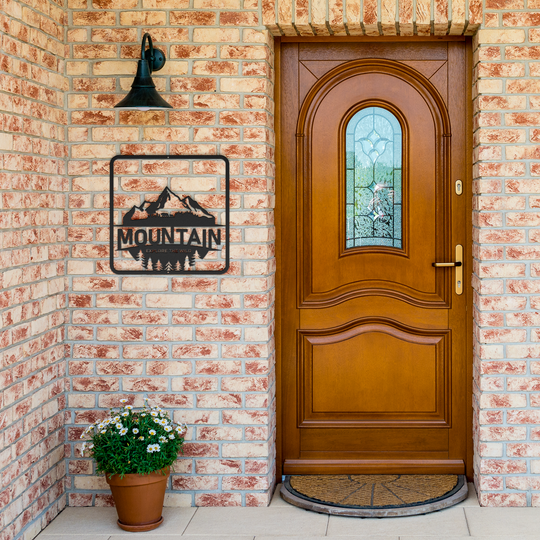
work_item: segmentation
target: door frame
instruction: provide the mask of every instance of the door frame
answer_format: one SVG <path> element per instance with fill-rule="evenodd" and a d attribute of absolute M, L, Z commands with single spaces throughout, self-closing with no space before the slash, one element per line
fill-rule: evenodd
<path fill-rule="evenodd" d="M 274 88 L 276 149 L 275 154 L 276 171 L 275 176 L 275 184 L 276 276 L 275 321 L 276 367 L 276 466 L 277 483 L 281 482 L 283 460 L 282 383 L 282 336 L 281 327 L 283 308 L 283 275 L 280 267 L 285 261 L 282 255 L 282 224 L 283 220 L 281 191 L 282 183 L 281 167 L 282 157 L 281 115 L 283 99 L 281 95 L 281 43 L 299 43 L 404 42 L 453 41 L 465 41 L 467 49 L 466 56 L 466 69 L 467 99 L 466 116 L 467 136 L 465 141 L 467 157 L 466 172 L 463 194 L 466 198 L 466 235 L 465 258 L 466 266 L 470 271 L 464 279 L 465 283 L 464 292 L 467 297 L 467 341 L 466 345 L 467 355 L 467 378 L 466 398 L 468 403 L 467 412 L 467 446 L 465 466 L 467 479 L 471 482 L 474 474 L 473 467 L 474 449 L 473 438 L 473 292 L 471 279 L 473 274 L 472 237 L 473 229 L 472 222 L 473 132 L 472 76 L 473 69 L 472 46 L 472 38 L 461 36 L 447 36 L 422 37 L 418 36 L 405 37 L 383 36 L 376 37 L 362 36 L 334 37 L 274 37 L 275 55 L 275 84 Z"/>

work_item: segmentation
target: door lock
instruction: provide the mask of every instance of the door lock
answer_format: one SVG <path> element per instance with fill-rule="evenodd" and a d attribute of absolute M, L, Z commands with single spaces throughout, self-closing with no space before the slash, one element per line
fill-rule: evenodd
<path fill-rule="evenodd" d="M 436 262 L 432 263 L 432 267 L 455 267 L 455 291 L 457 295 L 461 295 L 463 292 L 463 249 L 462 245 L 457 244 L 455 251 L 455 262 Z"/>

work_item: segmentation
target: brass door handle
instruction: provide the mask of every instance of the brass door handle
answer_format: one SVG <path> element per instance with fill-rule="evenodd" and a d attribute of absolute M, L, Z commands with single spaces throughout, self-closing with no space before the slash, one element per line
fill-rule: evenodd
<path fill-rule="evenodd" d="M 457 295 L 461 295 L 463 292 L 463 249 L 462 245 L 457 244 L 455 250 L 455 262 L 436 262 L 432 263 L 432 267 L 456 267 L 455 276 L 455 291 Z"/>

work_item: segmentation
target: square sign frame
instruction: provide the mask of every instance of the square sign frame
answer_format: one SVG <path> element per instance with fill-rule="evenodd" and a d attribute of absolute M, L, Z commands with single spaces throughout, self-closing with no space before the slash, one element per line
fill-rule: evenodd
<path fill-rule="evenodd" d="M 110 161 L 110 266 L 113 273 L 124 275 L 208 275 L 225 274 L 230 268 L 230 163 L 227 157 L 220 155 L 116 155 Z M 172 191 L 168 185 L 155 202 L 142 201 L 140 206 L 135 206 L 123 216 L 123 225 L 115 225 L 115 213 L 121 210 L 114 207 L 114 166 L 116 161 L 139 160 L 156 161 L 160 160 L 221 161 L 225 166 L 225 224 L 215 224 L 216 218 L 188 195 L 182 199 Z M 223 251 L 211 247 L 221 243 L 221 229 L 225 230 L 224 248 L 225 252 L 224 267 L 216 270 L 208 270 L 184 269 L 178 260 L 178 255 L 170 254 L 179 252 L 178 248 L 182 248 L 183 258 L 191 261 L 191 257 L 204 258 L 209 251 Z M 148 249 L 146 230 L 140 235 L 141 230 L 152 228 L 158 240 L 162 239 L 162 247 L 173 246 L 169 249 L 160 250 L 170 266 L 159 269 L 146 269 L 146 265 L 151 264 L 151 258 L 145 259 L 142 249 Z M 133 244 L 119 249 L 129 252 L 135 260 L 134 249 L 142 255 L 144 270 L 128 270 L 115 268 L 115 242 L 118 247 L 124 242 L 128 244 Z M 183 205 L 179 211 L 173 215 L 163 213 L 163 202 L 170 200 L 174 195 Z M 185 235 L 191 228 L 191 233 L 187 244 L 184 243 Z M 181 243 L 175 243 L 178 234 Z M 132 220 L 136 211 L 138 217 Z M 170 241 L 165 245 L 165 237 Z M 147 220 L 149 225 L 142 225 Z M 138 227 L 142 228 L 133 232 Z M 200 236 L 197 231 L 202 231 Z"/>

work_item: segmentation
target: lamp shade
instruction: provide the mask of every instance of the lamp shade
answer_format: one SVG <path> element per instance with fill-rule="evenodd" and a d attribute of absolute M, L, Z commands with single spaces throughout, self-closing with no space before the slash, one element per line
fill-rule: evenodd
<path fill-rule="evenodd" d="M 114 108 L 136 109 L 139 110 L 172 109 L 173 107 L 159 95 L 154 84 L 151 76 L 152 70 L 158 70 L 162 68 L 165 62 L 165 58 L 161 51 L 154 51 L 151 38 L 149 34 L 145 34 L 143 38 L 141 53 L 141 58 L 138 62 L 137 71 L 129 93 Z M 145 51 L 145 39 L 149 40 L 150 49 Z"/>

